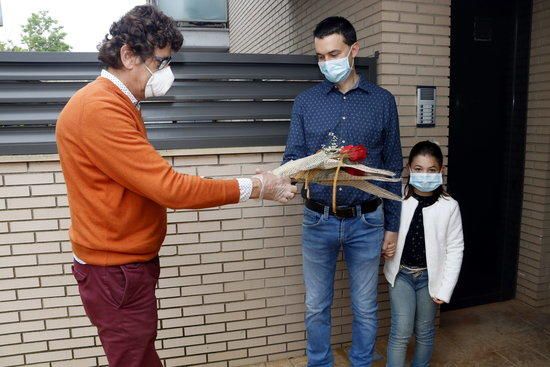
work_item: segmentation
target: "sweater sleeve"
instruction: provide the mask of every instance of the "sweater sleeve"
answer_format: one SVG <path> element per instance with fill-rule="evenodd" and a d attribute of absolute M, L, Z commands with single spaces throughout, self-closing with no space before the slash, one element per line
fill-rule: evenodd
<path fill-rule="evenodd" d="M 186 208 L 190 209 L 212 207 L 239 202 L 240 191 L 237 180 L 219 180 L 205 179 L 176 172 L 170 165 L 155 149 L 149 142 L 144 134 L 138 130 L 134 117 L 121 107 L 115 106 L 110 106 L 105 103 L 92 103 L 84 108 L 80 127 L 81 147 L 85 151 L 92 163 L 111 179 L 130 190 L 150 199 L 163 206 L 176 209 Z"/>

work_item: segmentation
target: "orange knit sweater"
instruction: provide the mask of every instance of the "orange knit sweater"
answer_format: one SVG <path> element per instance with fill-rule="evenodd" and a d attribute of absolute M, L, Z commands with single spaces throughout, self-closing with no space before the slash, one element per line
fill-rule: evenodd
<path fill-rule="evenodd" d="M 75 255 L 87 263 L 95 265 L 117 265 L 150 260 L 157 255 L 166 234 L 166 208 L 204 208 L 239 202 L 238 180 L 211 180 L 177 173 L 156 151 L 148 141 L 144 124 L 140 113 L 125 94 L 108 79 L 100 77 L 76 93 L 69 101 L 59 116 L 56 128 L 56 139 L 62 167 L 67 187 L 71 219 L 70 237 Z"/>

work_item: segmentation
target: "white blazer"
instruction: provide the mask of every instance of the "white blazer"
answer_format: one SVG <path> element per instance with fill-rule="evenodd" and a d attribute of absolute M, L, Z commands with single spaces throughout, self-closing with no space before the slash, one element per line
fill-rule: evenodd
<path fill-rule="evenodd" d="M 464 243 L 460 210 L 457 201 L 449 197 L 440 197 L 437 202 L 423 209 L 423 220 L 425 235 L 426 257 L 428 273 L 428 288 L 431 296 L 448 303 L 458 279 L 463 256 Z M 398 274 L 405 241 L 414 212 L 419 203 L 413 196 L 403 201 L 402 206 L 399 232 L 396 253 L 391 259 L 385 261 L 384 270 L 385 277 L 392 287 Z"/>

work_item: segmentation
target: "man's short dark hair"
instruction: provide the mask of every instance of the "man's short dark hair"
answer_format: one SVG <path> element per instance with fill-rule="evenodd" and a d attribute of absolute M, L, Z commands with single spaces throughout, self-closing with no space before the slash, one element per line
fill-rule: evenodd
<path fill-rule="evenodd" d="M 122 63 L 120 57 L 120 50 L 124 44 L 129 46 L 136 55 L 140 56 L 144 60 L 154 55 L 155 48 L 163 48 L 167 46 L 171 47 L 172 51 L 176 52 L 181 48 L 183 41 L 183 37 L 181 33 L 177 28 L 175 21 L 171 18 L 163 13 L 155 7 L 150 5 L 144 5 L 140 6 L 136 6 L 116 22 L 111 25 L 109 32 L 98 46 L 99 53 L 98 58 L 104 65 L 118 69 L 122 68 Z"/>
<path fill-rule="evenodd" d="M 337 16 L 333 16 L 325 19 L 319 23 L 316 27 L 314 31 L 314 37 L 321 39 L 327 36 L 334 34 L 338 34 L 342 35 L 346 44 L 350 46 L 357 42 L 357 38 L 355 29 L 351 23 L 346 19 L 342 17 Z"/>

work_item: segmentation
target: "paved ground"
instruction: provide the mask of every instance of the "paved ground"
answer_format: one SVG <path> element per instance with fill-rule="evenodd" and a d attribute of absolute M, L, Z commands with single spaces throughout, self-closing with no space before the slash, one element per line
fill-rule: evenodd
<path fill-rule="evenodd" d="M 534 309 L 516 300 L 474 307 L 455 311 L 446 312 L 441 315 L 440 326 L 436 333 L 436 341 L 434 353 L 432 360 L 432 367 L 492 366 L 499 367 L 519 366 L 532 367 L 550 367 L 550 309 Z M 257 365 L 254 367 L 305 367 L 307 363 L 306 357 L 296 357 L 287 360 L 275 361 Z M 378 342 L 376 348 L 379 360 L 374 363 L 373 367 L 385 367 L 385 351 L 387 339 L 382 337 Z M 340 367 L 349 366 L 346 356 L 346 350 L 341 349 L 335 351 L 335 366 Z M 413 343 L 409 347 L 409 360 L 412 355 Z"/>

